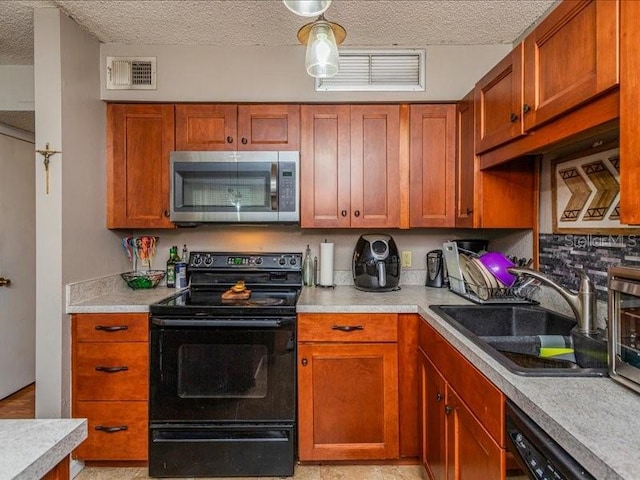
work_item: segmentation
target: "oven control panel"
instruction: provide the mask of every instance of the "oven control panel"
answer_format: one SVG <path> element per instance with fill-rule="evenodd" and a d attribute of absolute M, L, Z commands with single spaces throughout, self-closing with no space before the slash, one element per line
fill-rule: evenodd
<path fill-rule="evenodd" d="M 198 270 L 237 269 L 270 270 L 299 270 L 302 266 L 302 253 L 269 253 L 249 254 L 227 253 L 201 252 L 191 252 L 189 260 L 189 267 L 191 271 Z"/>

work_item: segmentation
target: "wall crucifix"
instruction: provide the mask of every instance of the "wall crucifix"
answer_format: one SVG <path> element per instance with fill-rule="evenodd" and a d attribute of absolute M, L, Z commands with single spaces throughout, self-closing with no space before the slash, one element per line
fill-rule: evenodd
<path fill-rule="evenodd" d="M 46 175 L 46 194 L 49 195 L 49 169 L 50 157 L 57 153 L 61 153 L 62 151 L 50 150 L 48 141 L 44 150 L 40 149 L 36 150 L 36 152 L 44 156 L 44 164 Z"/>

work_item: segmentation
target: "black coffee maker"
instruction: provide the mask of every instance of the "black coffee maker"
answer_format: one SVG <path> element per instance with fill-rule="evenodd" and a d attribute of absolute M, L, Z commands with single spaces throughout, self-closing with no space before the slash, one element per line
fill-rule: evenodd
<path fill-rule="evenodd" d="M 447 278 L 445 268 L 445 264 L 442 250 L 433 250 L 428 252 L 426 256 L 427 271 L 426 282 L 426 286 L 429 287 L 441 288 L 447 286 L 445 285 Z"/>
<path fill-rule="evenodd" d="M 355 287 L 360 290 L 367 291 L 389 291 L 398 289 L 398 285 L 400 277 L 400 261 L 398 249 L 392 237 L 384 234 L 366 234 L 359 238 L 354 249 L 352 265 L 352 271 Z"/>

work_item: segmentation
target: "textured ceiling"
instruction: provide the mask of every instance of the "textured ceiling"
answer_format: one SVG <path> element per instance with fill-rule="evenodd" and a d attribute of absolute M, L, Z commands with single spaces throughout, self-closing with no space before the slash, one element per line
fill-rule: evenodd
<path fill-rule="evenodd" d="M 0 111 L 0 124 L 6 125 L 26 132 L 35 133 L 35 115 L 34 111 Z"/>
<path fill-rule="evenodd" d="M 57 6 L 104 43 L 196 45 L 297 45 L 296 31 L 310 20 L 293 14 L 278 0 L 203 0 L 199 1 L 77 0 L 0 0 L 0 64 L 33 64 L 33 8 Z M 461 45 L 511 43 L 554 4 L 554 0 L 335 0 L 324 15 L 330 20 L 339 23 L 347 29 L 346 46 L 394 46 L 421 47 L 431 45 Z"/>
<path fill-rule="evenodd" d="M 33 8 L 58 7 L 103 43 L 163 45 L 216 45 L 239 46 L 262 45 L 298 45 L 296 33 L 301 26 L 312 20 L 293 14 L 278 0 L 0 0 L 0 65 L 33 65 Z M 549 9 L 557 0 L 335 0 L 325 14 L 326 18 L 344 26 L 348 33 L 343 46 L 391 46 L 422 47 L 430 45 L 510 44 Z M 0 112 L 0 123 L 30 132 L 34 131 L 34 112 Z"/>

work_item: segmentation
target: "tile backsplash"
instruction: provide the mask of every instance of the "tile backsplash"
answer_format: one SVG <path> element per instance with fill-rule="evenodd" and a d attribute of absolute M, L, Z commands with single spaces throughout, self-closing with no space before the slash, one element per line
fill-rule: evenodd
<path fill-rule="evenodd" d="M 598 300 L 607 301 L 607 271 L 610 266 L 621 264 L 640 267 L 640 236 L 632 235 L 613 235 L 539 234 L 539 251 L 540 271 L 546 274 L 564 286 L 574 290 L 578 288 L 579 277 L 575 270 L 584 270 L 594 282 L 596 286 Z"/>

